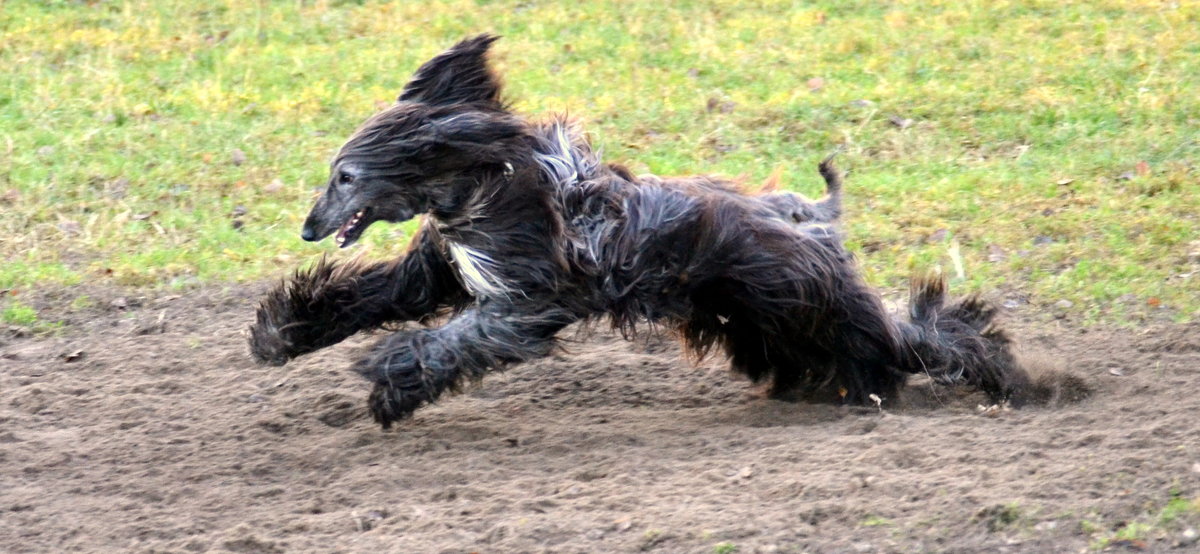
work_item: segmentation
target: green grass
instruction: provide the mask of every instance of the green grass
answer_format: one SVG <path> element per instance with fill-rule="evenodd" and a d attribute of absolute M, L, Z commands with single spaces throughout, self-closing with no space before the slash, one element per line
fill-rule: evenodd
<path fill-rule="evenodd" d="M 1174 496 L 1154 515 L 1148 515 L 1137 521 L 1126 522 L 1113 532 L 1105 534 L 1091 545 L 1094 550 L 1103 550 L 1119 541 L 1134 542 L 1166 538 L 1183 528 L 1196 525 L 1200 520 L 1200 497 L 1190 498 Z"/>
<path fill-rule="evenodd" d="M 722 542 L 715 545 L 713 549 L 713 554 L 734 554 L 740 550 L 737 545 L 730 542 Z"/>
<path fill-rule="evenodd" d="M 0 322 L 8 326 L 23 329 L 23 332 L 31 332 L 37 334 L 50 334 L 58 331 L 63 328 L 63 322 L 43 319 L 37 309 L 18 300 L 10 298 L 3 303 L 3 307 L 0 311 Z"/>
<path fill-rule="evenodd" d="M 517 110 L 532 114 L 564 110 L 582 118 L 610 160 L 626 160 L 637 171 L 664 173 L 716 172 L 759 181 L 779 169 L 791 188 L 817 193 L 815 162 L 840 144 L 850 176 L 846 230 L 874 285 L 902 288 L 911 273 L 942 266 L 959 292 L 1001 290 L 1026 295 L 1038 306 L 1070 299 L 1074 311 L 1093 321 L 1197 317 L 1200 286 L 1200 4 L 1149 1 L 877 2 L 690 1 L 659 3 L 601 1 L 588 3 L 455 1 L 394 3 L 343 1 L 4 1 L 0 11 L 0 190 L 0 290 L 93 282 L 180 288 L 213 281 L 245 281 L 274 276 L 329 249 L 300 242 L 298 229 L 331 155 L 358 123 L 393 97 L 419 63 L 463 36 L 483 31 L 503 34 L 496 56 Z M 371 228 L 362 248 L 379 257 L 401 250 L 410 226 Z M 958 276 L 950 253 L 957 244 L 964 273 Z M 888 121 L 912 119 L 905 129 Z"/>
<path fill-rule="evenodd" d="M 871 527 L 892 526 L 895 524 L 889 519 L 874 515 L 869 515 L 860 522 L 860 525 L 864 527 Z"/>
<path fill-rule="evenodd" d="M 31 327 L 38 323 L 38 312 L 33 308 L 17 301 L 12 301 L 0 313 L 0 321 L 7 324 L 25 327 Z"/>

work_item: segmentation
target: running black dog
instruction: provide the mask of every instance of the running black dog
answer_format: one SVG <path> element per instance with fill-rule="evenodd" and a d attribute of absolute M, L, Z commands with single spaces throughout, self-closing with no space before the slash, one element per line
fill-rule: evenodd
<path fill-rule="evenodd" d="M 399 222 L 427 213 L 423 227 L 404 258 L 382 263 L 321 261 L 272 290 L 259 307 L 249 344 L 255 358 L 274 365 L 392 322 L 427 321 L 439 314 L 453 314 L 442 327 L 398 331 L 381 342 L 353 368 L 374 384 L 368 408 L 384 429 L 469 379 L 550 353 L 557 333 L 574 322 L 606 316 L 624 333 L 647 321 L 676 329 L 689 347 L 702 355 L 719 345 L 735 367 L 754 381 L 770 380 L 773 393 L 856 403 L 892 398 L 909 374 L 927 374 L 939 382 L 980 387 L 996 402 L 1006 401 L 1028 380 L 1010 353 L 1009 339 L 992 325 L 996 309 L 975 298 L 947 304 L 941 279 L 916 279 L 908 320 L 889 318 L 877 295 L 866 286 L 837 233 L 828 225 L 840 214 L 840 176 L 827 159 L 820 167 L 831 195 L 818 203 L 790 194 L 743 196 L 730 182 L 710 177 L 666 178 L 633 175 L 621 166 L 601 162 L 580 130 L 562 118 L 532 123 L 510 112 L 501 101 L 499 82 L 487 65 L 487 51 L 496 38 L 485 35 L 465 40 L 421 66 L 394 105 L 370 118 L 343 147 L 332 164 L 329 186 L 306 220 L 301 237 L 314 242 L 335 233 L 338 245 L 350 246 L 375 221 Z"/>

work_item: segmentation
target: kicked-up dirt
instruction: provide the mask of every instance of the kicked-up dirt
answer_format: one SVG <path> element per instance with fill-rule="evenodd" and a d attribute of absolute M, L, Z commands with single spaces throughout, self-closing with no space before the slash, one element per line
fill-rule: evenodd
<path fill-rule="evenodd" d="M 244 341 L 261 285 L 141 299 L 96 292 L 97 309 L 65 313 L 66 327 L 50 336 L 7 335 L 0 345 L 0 552 L 297 552 L 879 552 L 906 551 L 1065 552 L 1098 548 L 1195 551 L 1200 517 L 1200 324 L 1132 330 L 1074 327 L 1065 323 L 1009 322 L 1041 384 L 1037 402 L 1020 410 L 982 409 L 983 397 L 914 383 L 902 398 L 880 409 L 788 403 L 765 398 L 716 359 L 690 364 L 670 340 L 650 338 L 630 343 L 602 332 L 568 338 L 562 353 L 491 376 L 480 385 L 425 409 L 390 433 L 379 430 L 365 415 L 367 384 L 345 369 L 372 339 L 363 337 L 274 369 L 253 365 Z"/>

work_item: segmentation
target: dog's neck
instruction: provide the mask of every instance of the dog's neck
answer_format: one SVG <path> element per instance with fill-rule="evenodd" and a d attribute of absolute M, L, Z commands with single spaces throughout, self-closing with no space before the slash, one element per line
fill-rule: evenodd
<path fill-rule="evenodd" d="M 512 300 L 521 296 L 521 287 L 516 284 L 523 279 L 549 279 L 566 266 L 561 247 L 563 232 L 562 216 L 554 208 L 553 188 L 539 169 L 532 163 L 513 164 L 511 173 L 504 169 L 481 179 L 462 206 L 453 212 L 431 213 L 429 223 L 441 238 L 446 256 L 452 261 L 464 286 L 477 298 L 505 298 Z"/>
<path fill-rule="evenodd" d="M 551 207 L 553 187 L 531 161 L 515 160 L 466 178 L 472 180 L 451 209 L 432 209 L 430 214 L 440 234 L 450 241 L 479 248 L 502 246 L 509 235 L 551 231 L 542 224 L 559 216 Z"/>

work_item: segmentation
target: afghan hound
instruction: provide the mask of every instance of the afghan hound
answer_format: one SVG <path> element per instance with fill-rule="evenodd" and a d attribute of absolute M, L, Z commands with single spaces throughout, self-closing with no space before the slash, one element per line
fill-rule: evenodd
<path fill-rule="evenodd" d="M 401 222 L 424 214 L 424 223 L 404 257 L 379 263 L 321 261 L 278 285 L 262 300 L 250 338 L 251 351 L 259 362 L 275 365 L 338 342 L 358 332 L 404 321 L 432 322 L 449 313 L 445 324 L 398 330 L 378 342 L 352 369 L 374 384 L 367 407 L 384 429 L 467 381 L 552 352 L 556 334 L 572 323 L 606 317 L 624 333 L 645 322 L 676 330 L 689 348 L 702 355 L 717 347 L 752 381 L 769 381 L 771 393 L 853 403 L 870 403 L 893 397 L 910 374 L 927 374 L 940 383 L 978 387 L 997 402 L 1007 401 L 1028 379 L 1011 354 L 1008 336 L 993 325 L 997 309 L 975 297 L 949 303 L 941 278 L 914 279 L 908 317 L 893 318 L 863 278 L 833 224 L 840 212 L 841 177 L 829 159 L 819 165 L 829 196 L 816 202 L 791 193 L 748 195 L 723 178 L 636 176 L 622 166 L 602 162 L 580 129 L 562 117 L 530 122 L 509 110 L 486 57 L 495 37 L 484 35 L 464 40 L 421 66 L 393 105 L 368 119 L 347 141 L 333 161 L 328 185 L 304 222 L 301 238 L 314 242 L 334 234 L 337 245 L 350 246 L 375 221 Z"/>

